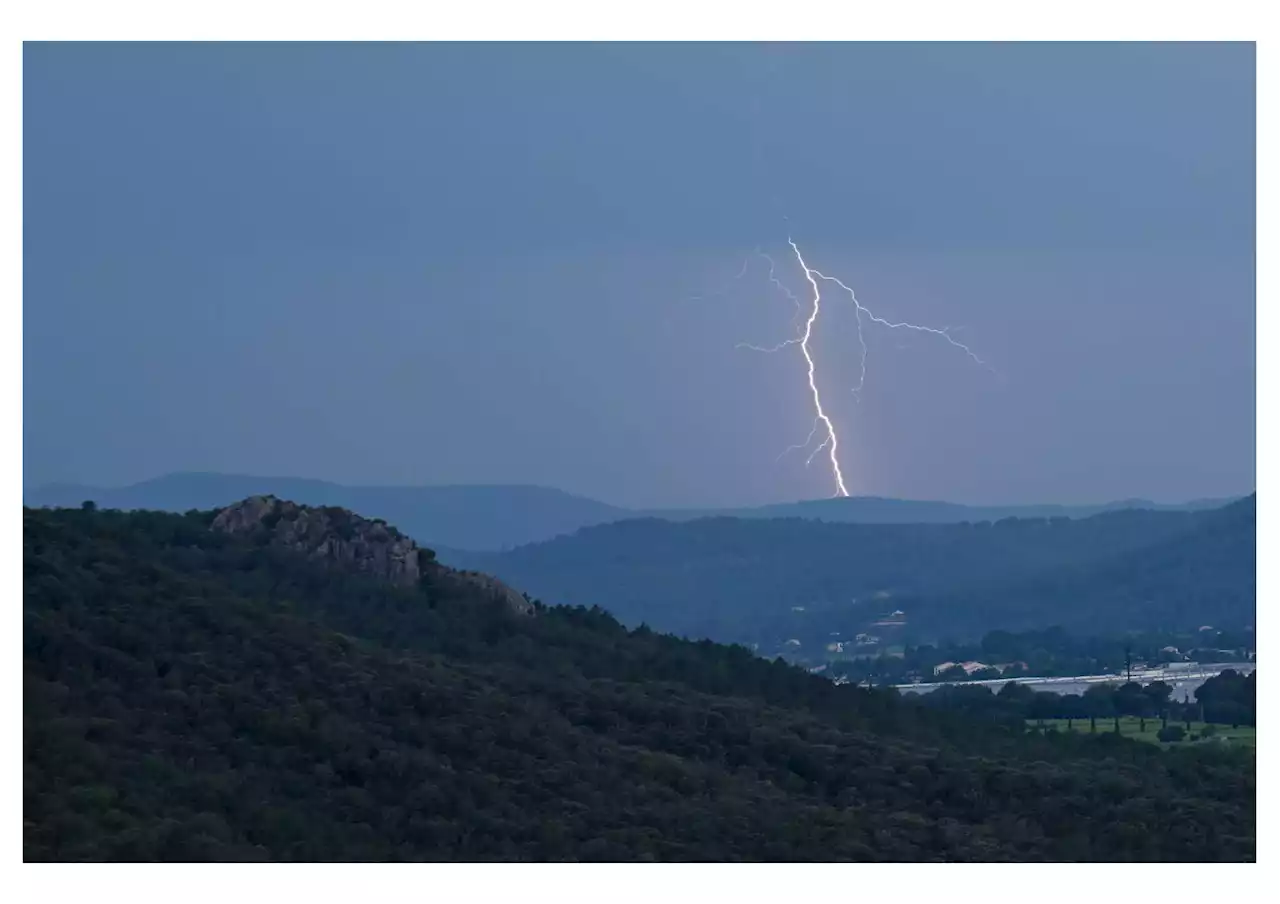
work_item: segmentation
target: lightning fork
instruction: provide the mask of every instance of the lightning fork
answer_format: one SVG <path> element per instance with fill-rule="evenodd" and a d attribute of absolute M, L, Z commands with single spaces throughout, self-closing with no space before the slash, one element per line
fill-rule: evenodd
<path fill-rule="evenodd" d="M 849 496 L 840 464 L 838 452 L 839 442 L 834 423 L 823 407 L 816 379 L 816 367 L 809 345 L 816 322 L 821 312 L 822 295 L 819 281 L 834 283 L 846 292 L 854 303 L 860 352 L 860 371 L 858 383 L 852 389 L 859 402 L 866 381 L 868 349 L 864 331 L 864 317 L 871 323 L 893 330 L 904 330 L 935 335 L 962 351 L 977 364 L 998 374 L 993 367 L 981 358 L 966 344 L 955 339 L 950 327 L 936 328 L 908 322 L 896 322 L 880 317 L 861 303 L 852 288 L 837 278 L 827 275 L 808 265 L 794 240 L 788 236 L 788 242 L 813 291 L 811 306 L 802 329 L 797 328 L 797 335 L 769 348 L 748 343 L 738 343 L 737 347 L 771 354 L 793 345 L 798 345 L 805 359 L 807 380 L 815 411 L 813 426 L 804 443 L 790 446 L 779 455 L 778 460 L 792 451 L 808 448 L 820 429 L 825 428 L 825 436 L 816 448 L 811 451 L 806 461 L 807 467 L 822 450 L 827 450 L 836 487 L 835 496 Z M 797 321 L 804 312 L 799 298 L 776 276 L 776 265 L 773 259 L 758 248 L 755 252 L 769 262 L 769 278 L 797 307 Z M 746 272 L 746 263 L 738 278 Z"/>

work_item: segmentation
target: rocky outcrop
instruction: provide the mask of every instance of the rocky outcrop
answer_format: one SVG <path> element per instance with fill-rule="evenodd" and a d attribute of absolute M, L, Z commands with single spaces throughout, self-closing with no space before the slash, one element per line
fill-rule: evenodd
<path fill-rule="evenodd" d="M 400 586 L 415 587 L 425 577 L 463 589 L 482 598 L 495 600 L 522 614 L 532 614 L 533 606 L 523 595 L 491 576 L 472 572 L 459 572 L 436 563 L 433 552 L 419 547 L 415 542 L 381 520 L 371 520 L 337 507 L 309 507 L 268 495 L 251 497 L 220 510 L 211 524 L 213 530 L 233 534 L 262 534 L 264 541 L 334 566 L 370 575 Z"/>
<path fill-rule="evenodd" d="M 471 589 L 483 597 L 496 600 L 504 604 L 514 611 L 523 614 L 532 614 L 534 610 L 533 604 L 522 594 L 496 578 L 486 574 L 475 572 L 461 572 L 437 566 L 440 570 L 448 573 L 448 579 Z"/>
<path fill-rule="evenodd" d="M 240 534 L 261 531 L 268 531 L 270 543 L 346 568 L 371 575 L 402 586 L 415 586 L 422 576 L 418 546 L 413 541 L 381 522 L 364 519 L 342 509 L 306 507 L 270 496 L 255 496 L 227 507 L 219 512 L 211 525 L 214 530 Z"/>

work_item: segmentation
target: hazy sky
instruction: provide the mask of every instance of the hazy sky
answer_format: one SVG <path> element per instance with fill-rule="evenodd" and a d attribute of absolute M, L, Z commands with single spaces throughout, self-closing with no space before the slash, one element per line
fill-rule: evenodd
<path fill-rule="evenodd" d="M 949 328 L 995 369 L 983 369 L 938 337 L 867 327 L 867 386 L 855 396 L 860 356 L 853 305 L 828 286 L 811 341 L 823 400 L 836 425 L 850 492 L 973 502 L 1078 502 L 1137 496 L 1167 500 L 1250 492 L 1254 485 L 1254 53 L 1252 45 L 26 45 L 24 72 L 24 482 L 126 483 L 179 469 L 304 476 L 354 483 L 540 483 L 626 505 L 748 504 L 831 495 L 827 459 L 783 450 L 807 437 L 814 415 L 798 348 L 763 356 L 735 344 L 773 345 L 793 336 L 794 305 L 770 282 L 760 246 L 804 305 L 810 291 L 785 242 L 790 231 L 811 266 L 846 281 L 877 316 Z"/>

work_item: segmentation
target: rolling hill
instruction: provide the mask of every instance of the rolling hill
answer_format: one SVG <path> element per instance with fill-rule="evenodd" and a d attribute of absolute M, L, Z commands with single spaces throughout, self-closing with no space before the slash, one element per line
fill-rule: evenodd
<path fill-rule="evenodd" d="M 683 641 L 644 629 L 628 630 L 600 609 L 546 607 L 482 575 L 447 568 L 391 526 L 344 511 L 256 498 L 217 512 L 167 513 L 24 509 L 24 855 L 26 860 L 1166 860 L 1252 860 L 1255 855 L 1254 765 L 1251 753 L 1201 747 L 1170 751 L 1113 736 L 1037 735 L 1023 728 L 931 709 L 887 691 L 842 687 L 737 647 Z"/>
<path fill-rule="evenodd" d="M 1057 625 L 1077 630 L 1120 632 L 1159 629 L 1193 629 L 1202 623 L 1237 628 L 1254 626 L 1256 614 L 1256 498 L 1251 496 L 1216 510 L 1194 516 L 1190 530 L 1157 542 L 1055 569 L 1028 579 L 987 583 L 910 602 L 919 619 L 955 630 L 995 627 L 1017 630 Z"/>
<path fill-rule="evenodd" d="M 549 601 L 571 604 L 599 603 L 628 624 L 646 623 L 659 630 L 777 649 L 787 638 L 816 643 L 836 635 L 851 638 L 901 608 L 906 616 L 902 633 L 915 639 L 976 637 L 993 628 L 1064 627 L 1106 632 L 1139 627 L 1193 627 L 1226 619 L 1252 625 L 1254 570 L 1253 496 L 1225 508 L 1196 512 L 1115 511 L 1080 519 L 1010 519 L 972 524 L 877 525 L 839 524 L 802 520 L 708 519 L 684 523 L 646 520 L 615 523 L 502 553 L 445 553 L 451 563 L 494 573 Z"/>

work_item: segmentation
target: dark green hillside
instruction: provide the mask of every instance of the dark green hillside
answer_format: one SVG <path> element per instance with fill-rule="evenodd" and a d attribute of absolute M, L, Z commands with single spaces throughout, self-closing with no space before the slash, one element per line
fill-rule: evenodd
<path fill-rule="evenodd" d="M 27 860 L 390 860 L 395 859 L 1034 860 L 1057 859 L 1251 860 L 1254 855 L 1254 775 L 1251 757 L 1215 750 L 1166 751 L 1134 742 L 1073 736 L 1039 739 L 1016 728 L 927 709 L 890 693 L 841 687 L 735 648 L 627 630 L 602 611 L 519 606 L 483 579 L 442 569 L 387 528 L 338 511 L 300 510 L 266 502 L 238 519 L 215 515 L 24 510 L 24 847 Z"/>
<path fill-rule="evenodd" d="M 962 635 L 994 627 L 1013 630 L 1041 627 L 1052 624 L 1085 631 L 1137 631 L 1157 629 L 1193 629 L 1201 623 L 1236 629 L 1254 624 L 1256 609 L 1256 501 L 1252 495 L 1221 509 L 1196 515 L 1191 530 L 1160 542 L 1095 561 L 1061 568 L 1033 578 L 912 601 L 911 608 L 921 619 Z"/>
<path fill-rule="evenodd" d="M 1252 624 L 1253 548 L 1251 497 L 1225 509 L 1200 512 L 1115 511 L 1085 519 L 1010 519 L 990 523 L 891 525 L 833 524 L 813 521 L 712 519 L 679 524 L 656 520 L 620 522 L 499 554 L 451 554 L 450 562 L 489 571 L 548 600 L 569 604 L 599 603 L 624 621 L 692 636 L 758 644 L 771 651 L 788 637 L 823 643 L 838 632 L 846 640 L 861 632 L 895 609 L 905 610 L 908 635 L 928 641 L 949 635 L 977 637 L 994 628 L 1069 626 L 1097 633 L 1141 628 L 1193 627 L 1226 619 Z M 1119 608 L 1116 603 L 1148 595 L 1141 607 Z"/>

